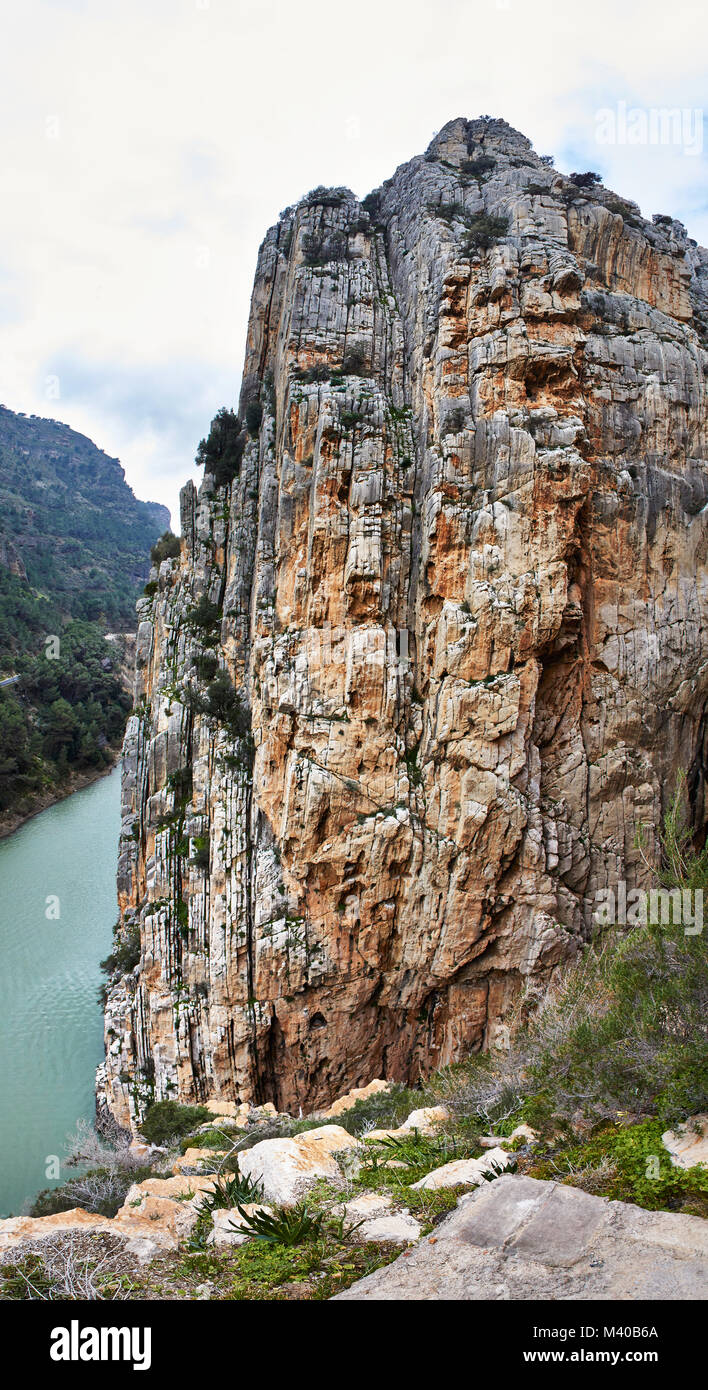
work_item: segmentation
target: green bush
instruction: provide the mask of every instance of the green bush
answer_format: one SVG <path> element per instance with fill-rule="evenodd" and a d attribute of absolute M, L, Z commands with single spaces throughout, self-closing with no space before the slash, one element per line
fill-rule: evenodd
<path fill-rule="evenodd" d="M 195 662 L 197 673 L 200 679 L 207 681 L 213 680 L 218 670 L 218 658 L 211 652 L 203 652 L 198 655 Z"/>
<path fill-rule="evenodd" d="M 345 355 L 342 362 L 342 373 L 349 375 L 361 375 L 365 373 L 367 362 L 367 357 L 365 348 L 361 345 L 357 344 L 350 349 Z"/>
<path fill-rule="evenodd" d="M 218 636 L 218 629 L 222 615 L 219 605 L 210 600 L 207 595 L 203 593 L 197 603 L 188 609 L 185 620 L 185 624 L 190 631 L 203 636 Z"/>
<path fill-rule="evenodd" d="M 261 1183 L 253 1180 L 249 1176 L 240 1174 L 220 1177 L 211 1192 L 205 1193 L 200 1205 L 204 1209 L 211 1212 L 218 1209 L 231 1209 L 239 1204 L 249 1204 L 261 1202 L 263 1198 L 263 1188 Z"/>
<path fill-rule="evenodd" d="M 189 1147 L 222 1150 L 228 1148 L 240 1139 L 242 1131 L 230 1123 L 228 1126 L 210 1129 L 196 1134 L 192 1134 L 182 1140 L 180 1146 L 183 1155 Z"/>
<path fill-rule="evenodd" d="M 213 418 L 208 436 L 199 443 L 195 461 L 206 470 L 214 479 L 216 486 L 226 486 L 238 477 L 246 443 L 246 436 L 242 423 L 233 410 L 222 407 Z"/>
<path fill-rule="evenodd" d="M 470 219 L 470 215 L 465 205 L 459 202 L 445 202 L 438 204 L 433 204 L 429 205 L 429 210 L 435 215 L 449 224 L 460 220 L 466 222 Z"/>
<path fill-rule="evenodd" d="M 245 414 L 246 426 L 251 436 L 257 436 L 262 422 L 263 412 L 263 407 L 259 401 L 251 401 L 247 406 Z"/>
<path fill-rule="evenodd" d="M 191 865 L 204 870 L 208 870 L 210 861 L 210 844 L 209 835 L 195 837 L 193 841 L 193 852 L 189 861 Z"/>
<path fill-rule="evenodd" d="M 378 217 L 381 207 L 382 190 L 376 189 L 369 193 L 363 198 L 361 203 L 362 209 L 374 219 Z"/>
<path fill-rule="evenodd" d="M 484 174 L 489 172 L 496 167 L 496 161 L 492 156 L 486 155 L 481 155 L 474 158 L 469 158 L 463 161 L 461 165 L 461 173 L 466 177 L 480 178 Z"/>
<path fill-rule="evenodd" d="M 320 1237 L 322 1231 L 325 1215 L 324 1211 L 312 1212 L 305 1201 L 291 1207 L 274 1207 L 271 1212 L 261 1211 L 249 1215 L 241 1205 L 236 1205 L 243 1223 L 233 1229 L 246 1232 L 256 1240 L 270 1244 L 292 1247 Z"/>
<path fill-rule="evenodd" d="M 338 207 L 347 201 L 348 190 L 336 187 L 317 186 L 306 195 L 304 201 L 307 206 Z"/>
<path fill-rule="evenodd" d="M 235 689 L 228 672 L 220 670 L 215 678 L 208 686 L 201 710 L 227 727 L 235 737 L 246 737 L 250 731 L 250 718 L 241 698 Z"/>
<path fill-rule="evenodd" d="M 328 381 L 333 373 L 331 367 L 326 364 L 317 364 L 304 368 L 296 369 L 293 374 L 296 379 L 307 384 Z"/>
<path fill-rule="evenodd" d="M 569 174 L 569 181 L 579 188 L 591 188 L 601 184 L 602 180 L 600 175 L 592 170 L 580 173 L 576 172 Z"/>
<path fill-rule="evenodd" d="M 479 214 L 469 218 L 467 225 L 467 232 L 464 241 L 464 248 L 468 253 L 487 249 L 508 234 L 509 222 L 509 216 L 493 216 L 486 214 Z"/>
<path fill-rule="evenodd" d="M 147 1142 L 158 1145 L 164 1144 L 189 1132 L 212 1118 L 209 1110 L 202 1106 L 184 1105 L 172 1100 L 165 1100 L 152 1103 L 148 1108 L 140 1128 L 142 1134 Z"/>
<path fill-rule="evenodd" d="M 606 1125 L 586 1138 L 569 1141 L 534 1160 L 530 1170 L 531 1175 L 542 1179 L 561 1180 L 580 1186 L 585 1190 L 616 1200 L 635 1203 L 649 1210 L 673 1210 L 708 1216 L 708 1172 L 701 1164 L 685 1171 L 673 1165 L 670 1155 L 662 1143 L 664 1121 L 651 1119 L 634 1123 Z"/>
<path fill-rule="evenodd" d="M 425 1103 L 422 1098 L 421 1092 L 396 1083 L 389 1090 L 376 1092 L 369 1097 L 359 1100 L 349 1109 L 336 1117 L 336 1122 L 354 1136 L 359 1137 L 369 1129 L 397 1128 L 407 1117 L 410 1112 Z"/>
<path fill-rule="evenodd" d="M 126 974 L 133 970 L 140 960 L 141 946 L 140 926 L 135 921 L 121 925 L 119 921 L 114 929 L 114 943 L 112 952 L 101 964 L 101 968 L 107 975 L 120 974 Z"/>
<path fill-rule="evenodd" d="M 164 559 L 171 558 L 179 558 L 181 551 L 181 545 L 178 537 L 168 530 L 159 539 L 152 548 L 150 554 L 152 563 L 159 566 Z"/>

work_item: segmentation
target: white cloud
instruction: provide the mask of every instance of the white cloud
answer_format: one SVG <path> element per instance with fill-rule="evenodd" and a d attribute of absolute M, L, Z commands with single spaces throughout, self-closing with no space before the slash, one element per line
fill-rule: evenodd
<path fill-rule="evenodd" d="M 595 167 L 615 190 L 638 201 L 646 213 L 670 212 L 685 221 L 691 234 L 706 242 L 705 157 L 689 158 L 678 147 L 597 146 L 596 111 L 607 105 L 700 107 L 708 22 L 704 6 L 602 1 L 593 4 L 480 0 L 360 0 L 347 7 L 316 0 L 136 0 L 51 3 L 27 0 L 6 13 L 0 71 L 3 219 L 0 228 L 0 307 L 5 315 L 0 360 L 4 404 L 65 419 L 121 459 L 136 493 L 176 506 L 178 485 L 191 473 L 194 448 L 217 405 L 237 399 L 248 308 L 258 243 L 280 209 L 318 183 L 348 184 L 361 196 L 428 143 L 433 131 L 455 115 L 500 114 L 566 168 Z M 46 376 L 59 376 L 60 399 L 46 396 Z"/>

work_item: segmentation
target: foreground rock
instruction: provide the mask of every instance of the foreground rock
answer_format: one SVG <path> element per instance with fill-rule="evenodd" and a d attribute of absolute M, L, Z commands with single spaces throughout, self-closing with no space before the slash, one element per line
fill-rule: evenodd
<path fill-rule="evenodd" d="M 463 1199 L 457 1210 L 411 1253 L 349 1287 L 336 1300 L 549 1300 L 643 1299 L 704 1300 L 708 1295 L 708 1224 L 700 1218 L 647 1210 L 589 1195 L 576 1189 L 523 1177 L 504 1176 Z"/>
<path fill-rule="evenodd" d="M 162 1254 L 177 1249 L 180 1242 L 190 1234 L 196 1224 L 201 1196 L 213 1190 L 216 1178 L 198 1175 L 189 1177 L 153 1178 L 132 1185 L 115 1217 L 109 1218 L 77 1208 L 43 1217 L 14 1217 L 0 1221 L 0 1254 L 28 1242 L 40 1242 L 53 1237 L 58 1233 L 106 1233 L 125 1239 L 127 1252 L 143 1264 Z"/>
<path fill-rule="evenodd" d="M 410 1215 L 408 1209 L 396 1209 L 391 1196 L 381 1193 L 364 1193 L 343 1205 L 343 1214 L 347 1222 L 356 1228 L 353 1232 L 354 1238 L 363 1241 L 386 1244 L 410 1245 L 420 1238 L 422 1229 L 418 1221 Z"/>
<path fill-rule="evenodd" d="M 81 1208 L 74 1208 L 65 1212 L 37 1218 L 25 1217 L 9 1218 L 0 1222 L 0 1255 L 29 1242 L 33 1243 L 52 1238 L 58 1233 L 75 1232 L 79 1234 L 105 1233 L 117 1236 L 126 1241 L 126 1250 L 141 1264 L 149 1263 L 155 1257 L 177 1248 L 178 1238 L 174 1230 L 166 1223 L 132 1213 L 122 1217 L 108 1218 L 88 1212 Z"/>
<path fill-rule="evenodd" d="M 284 1205 L 292 1205 L 319 1179 L 342 1179 L 342 1170 L 335 1156 L 340 1153 L 355 1158 L 356 1152 L 362 1148 L 362 1144 L 339 1125 L 327 1125 L 312 1129 L 294 1137 L 263 1140 L 237 1156 L 239 1171 L 262 1184 L 265 1200 Z"/>

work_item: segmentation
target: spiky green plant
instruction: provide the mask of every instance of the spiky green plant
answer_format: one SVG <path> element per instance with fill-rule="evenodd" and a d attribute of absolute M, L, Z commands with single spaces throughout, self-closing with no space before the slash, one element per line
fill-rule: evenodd
<path fill-rule="evenodd" d="M 309 1209 L 306 1202 L 301 1202 L 292 1207 L 277 1206 L 270 1211 L 257 1211 L 249 1214 L 242 1205 L 237 1204 L 237 1209 L 242 1219 L 240 1225 L 232 1226 L 234 1230 L 266 1243 L 291 1247 L 319 1238 L 322 1233 L 325 1212 L 314 1212 Z"/>
<path fill-rule="evenodd" d="M 211 1192 L 205 1192 L 200 1203 L 201 1208 L 211 1212 L 218 1209 L 232 1209 L 240 1203 L 250 1203 L 261 1202 L 263 1195 L 262 1183 L 253 1180 L 247 1175 L 237 1173 L 230 1177 L 224 1176 L 220 1177 Z"/>

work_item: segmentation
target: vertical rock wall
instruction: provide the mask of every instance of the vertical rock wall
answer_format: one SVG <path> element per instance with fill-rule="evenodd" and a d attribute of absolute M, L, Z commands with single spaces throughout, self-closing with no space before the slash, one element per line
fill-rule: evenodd
<path fill-rule="evenodd" d="M 125 740 L 119 893 L 126 940 L 139 931 L 140 964 L 111 983 L 106 1018 L 107 1057 L 98 1092 L 123 1124 L 152 1096 L 200 1099 L 212 1094 L 310 1108 L 378 1074 L 408 1080 L 495 1040 L 524 988 L 544 990 L 554 969 L 589 937 L 595 891 L 620 879 L 643 881 L 635 834 L 644 825 L 650 853 L 679 766 L 686 769 L 695 825 L 705 824 L 706 696 L 708 684 L 706 369 L 708 258 L 669 217 L 648 224 L 634 207 L 601 188 L 578 189 L 537 157 L 524 137 L 500 121 L 454 121 L 362 205 L 346 190 L 316 190 L 268 232 L 259 254 L 248 332 L 241 408 L 258 398 L 264 415 L 233 486 L 183 490 L 181 560 L 163 562 L 140 609 L 135 710 Z M 217 665 L 230 673 L 242 710 L 223 719 L 204 712 L 205 691 Z M 204 595 L 219 609 L 209 628 L 194 620 Z"/>

